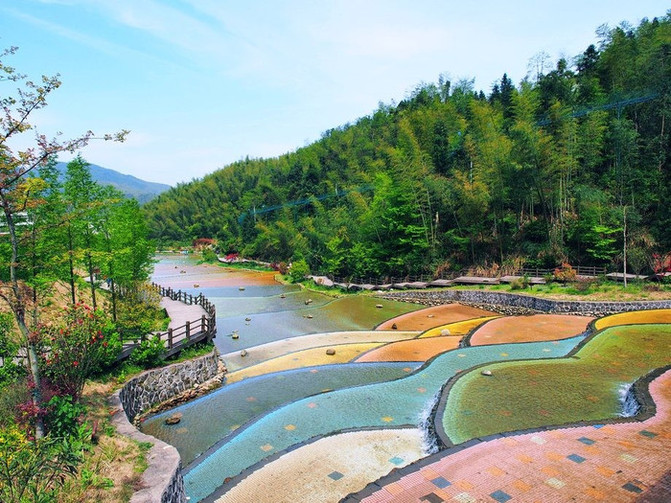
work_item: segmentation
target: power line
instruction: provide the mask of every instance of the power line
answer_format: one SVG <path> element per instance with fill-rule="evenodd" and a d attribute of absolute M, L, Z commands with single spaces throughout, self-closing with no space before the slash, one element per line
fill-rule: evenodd
<path fill-rule="evenodd" d="M 353 192 L 364 192 L 374 190 L 374 185 L 368 184 L 344 190 L 336 189 L 334 193 L 329 193 L 298 200 L 291 201 L 281 204 L 269 206 L 264 206 L 259 209 L 253 208 L 254 209 L 242 213 L 238 218 L 238 222 L 242 223 L 246 217 L 251 216 L 255 217 L 257 215 L 272 212 L 282 208 L 303 206 L 307 205 L 316 200 L 320 201 L 332 198 L 341 197 L 349 194 Z"/>
<path fill-rule="evenodd" d="M 653 100 L 659 97 L 658 92 L 644 96 L 634 97 L 604 104 L 577 110 L 563 116 L 561 118 L 571 117 L 573 118 L 582 117 L 594 111 L 614 109 L 615 108 L 620 109 L 628 105 L 637 104 Z M 537 122 L 537 125 L 542 126 L 548 126 L 552 121 L 552 119 L 546 118 Z"/>

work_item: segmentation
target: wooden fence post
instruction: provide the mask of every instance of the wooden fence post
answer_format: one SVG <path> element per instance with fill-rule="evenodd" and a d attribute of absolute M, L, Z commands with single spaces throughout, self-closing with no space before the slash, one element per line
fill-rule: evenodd
<path fill-rule="evenodd" d="M 171 349 L 173 348 L 173 330 L 174 329 L 170 328 L 168 330 L 168 348 Z"/>
<path fill-rule="evenodd" d="M 190 321 L 186 321 L 185 326 L 186 341 L 188 342 L 190 339 Z"/>

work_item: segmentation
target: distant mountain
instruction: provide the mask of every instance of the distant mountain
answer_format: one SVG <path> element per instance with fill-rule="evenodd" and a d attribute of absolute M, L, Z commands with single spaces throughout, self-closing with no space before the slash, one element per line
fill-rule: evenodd
<path fill-rule="evenodd" d="M 111 169 L 106 168 L 93 164 L 89 164 L 90 170 L 93 180 L 102 185 L 110 185 L 122 192 L 127 196 L 137 199 L 140 204 L 144 204 L 172 187 L 168 185 L 154 182 L 149 182 L 130 175 L 123 174 Z M 60 171 L 62 178 L 65 175 L 67 163 L 59 162 L 56 167 Z"/>

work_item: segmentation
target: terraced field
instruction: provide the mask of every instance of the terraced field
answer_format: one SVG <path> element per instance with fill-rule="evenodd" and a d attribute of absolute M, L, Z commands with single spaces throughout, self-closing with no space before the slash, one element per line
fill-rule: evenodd
<path fill-rule="evenodd" d="M 267 334 L 270 318 L 253 330 L 260 311 L 277 322 L 295 317 L 292 326 L 309 326 L 304 302 L 293 302 L 291 310 L 274 289 L 271 297 L 251 302 L 259 310 L 246 328 L 249 339 L 263 343 L 238 345 L 229 338 L 224 346 L 235 348 L 222 356 L 230 371 L 226 385 L 209 395 L 147 420 L 142 429 L 175 445 L 183 456 L 185 486 L 191 501 L 251 502 L 339 501 L 354 492 L 351 501 L 548 501 L 563 497 L 562 489 L 578 500 L 618 494 L 612 501 L 632 501 L 640 494 L 661 490 L 655 485 L 671 467 L 660 455 L 669 448 L 669 375 L 653 380 L 652 396 L 657 402 L 657 414 L 647 419 L 646 426 L 622 423 L 623 400 L 629 385 L 656 369 L 671 365 L 671 310 L 624 313 L 596 320 L 590 317 L 549 315 L 512 317 L 458 304 L 421 309 L 416 306 L 392 306 L 383 311 L 373 303 L 348 300 L 348 306 L 356 306 L 357 330 L 348 319 L 338 320 L 338 303 L 315 301 L 309 311 L 335 331 L 298 331 L 290 338 Z M 164 417 L 177 411 L 183 416 L 179 425 L 165 425 Z M 239 306 L 232 310 L 229 326 L 242 317 Z M 645 474 L 639 467 L 644 463 L 663 467 Z M 375 314 L 366 328 L 366 312 Z M 378 321 L 384 312 L 391 314 L 386 321 Z M 463 447 L 470 439 L 477 439 L 474 446 Z M 507 435 L 497 440 L 488 437 L 500 433 Z M 525 434 L 531 427 L 545 429 Z"/>

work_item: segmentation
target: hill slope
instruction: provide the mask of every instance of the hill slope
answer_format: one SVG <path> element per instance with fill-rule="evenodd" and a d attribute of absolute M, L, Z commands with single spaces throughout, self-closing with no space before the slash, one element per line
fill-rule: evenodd
<path fill-rule="evenodd" d="M 628 272 L 643 271 L 654 254 L 671 251 L 671 58 L 671 12 L 662 18 L 642 21 L 637 28 L 625 24 L 602 34 L 599 47 L 592 45 L 572 60 L 560 59 L 553 70 L 516 85 L 504 74 L 488 95 L 474 89 L 469 81 L 423 84 L 398 104 L 382 105 L 370 115 L 324 133 L 321 139 L 295 152 L 272 159 L 245 159 L 196 181 L 173 188 L 145 206 L 154 237 L 162 242 L 189 241 L 195 238 L 218 238 L 223 254 L 236 251 L 262 260 L 294 262 L 304 259 L 312 272 L 362 278 L 411 275 L 473 264 L 553 268 L 565 261 L 575 265 L 611 265 L 621 270 L 626 227 Z"/>
<path fill-rule="evenodd" d="M 153 199 L 160 194 L 170 189 L 170 185 L 159 183 L 146 181 L 130 175 L 123 174 L 111 169 L 106 168 L 93 164 L 89 164 L 91 175 L 94 181 L 103 185 L 110 185 L 122 192 L 127 196 L 137 199 L 141 205 Z M 56 167 L 63 177 L 66 170 L 67 163 L 59 162 Z"/>

